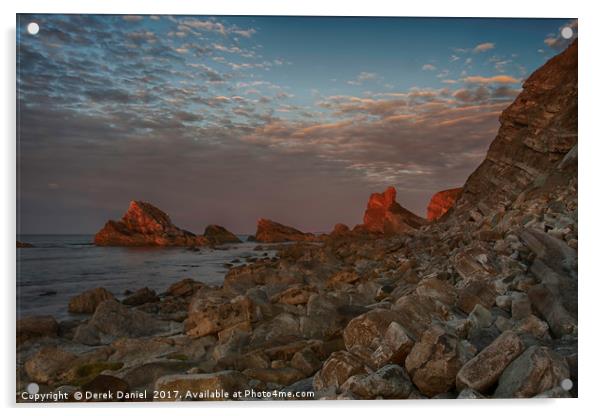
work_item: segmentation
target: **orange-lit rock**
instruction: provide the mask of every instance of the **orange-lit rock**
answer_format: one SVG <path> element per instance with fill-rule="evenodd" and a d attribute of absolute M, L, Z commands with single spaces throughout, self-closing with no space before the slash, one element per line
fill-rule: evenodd
<path fill-rule="evenodd" d="M 311 233 L 304 233 L 292 227 L 286 226 L 276 222 L 262 218 L 258 222 L 255 237 L 256 241 L 267 243 L 272 243 L 292 241 L 316 241 L 317 239 L 315 235 Z"/>
<path fill-rule="evenodd" d="M 149 203 L 140 201 L 132 201 L 126 213 L 120 221 L 109 220 L 101 230 L 95 235 L 94 244 L 101 246 L 202 246 L 208 244 L 208 240 L 203 236 L 199 236 L 175 226 L 167 214 Z"/>
<path fill-rule="evenodd" d="M 450 189 L 441 191 L 434 194 L 429 203 L 427 209 L 427 218 L 430 222 L 438 219 L 444 215 L 453 205 L 460 194 L 463 188 L 454 188 Z"/>
<path fill-rule="evenodd" d="M 370 197 L 367 208 L 365 212 L 363 225 L 368 231 L 387 234 L 399 234 L 416 229 L 425 224 L 425 220 L 399 205 L 396 201 L 396 189 L 393 187 L 388 187 L 384 193 L 373 193 Z"/>

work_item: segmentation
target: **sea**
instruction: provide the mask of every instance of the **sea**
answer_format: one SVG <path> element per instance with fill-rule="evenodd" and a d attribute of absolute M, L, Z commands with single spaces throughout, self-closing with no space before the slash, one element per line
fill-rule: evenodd
<path fill-rule="evenodd" d="M 93 235 L 22 235 L 17 237 L 19 241 L 34 244 L 33 248 L 17 248 L 17 318 L 33 315 L 51 315 L 60 320 L 76 317 L 68 312 L 69 299 L 89 289 L 103 287 L 113 293 L 118 299 L 125 297 L 126 291 L 133 291 L 145 287 L 153 289 L 159 294 L 165 292 L 171 284 L 188 277 L 214 286 L 221 284 L 229 269 L 228 264 L 240 265 L 259 257 L 271 257 L 276 254 L 269 245 L 261 244 L 266 250 L 255 250 L 259 243 L 247 241 L 248 235 L 237 236 L 244 242 L 236 244 L 228 244 L 214 248 L 201 248 L 197 251 L 182 247 L 161 248 L 157 247 L 100 247 L 93 245 Z"/>

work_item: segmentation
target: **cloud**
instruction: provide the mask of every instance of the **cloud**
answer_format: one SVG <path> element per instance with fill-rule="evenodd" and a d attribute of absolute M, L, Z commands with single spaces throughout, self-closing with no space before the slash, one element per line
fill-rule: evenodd
<path fill-rule="evenodd" d="M 475 53 L 479 53 L 487 51 L 495 48 L 495 44 L 490 42 L 487 42 L 479 44 L 473 48 L 473 52 Z"/>
<path fill-rule="evenodd" d="M 378 77 L 376 73 L 366 72 L 361 72 L 355 79 L 347 81 L 347 84 L 351 85 L 355 85 L 358 86 L 363 84 L 367 81 L 373 81 L 377 79 Z"/>
<path fill-rule="evenodd" d="M 425 64 L 422 66 L 422 70 L 427 71 L 433 71 L 437 69 L 436 66 L 435 66 L 431 64 Z"/>
<path fill-rule="evenodd" d="M 506 75 L 497 75 L 489 77 L 479 76 L 468 76 L 463 79 L 465 83 L 476 84 L 513 84 L 521 82 L 512 76 Z"/>

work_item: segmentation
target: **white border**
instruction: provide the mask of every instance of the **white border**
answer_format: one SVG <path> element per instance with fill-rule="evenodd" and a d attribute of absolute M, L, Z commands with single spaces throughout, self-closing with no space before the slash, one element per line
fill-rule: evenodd
<path fill-rule="evenodd" d="M 269 414 L 305 415 L 316 412 L 342 412 L 356 414 L 376 412 L 395 412 L 429 414 L 453 413 L 491 415 L 528 411 L 551 415 L 567 415 L 600 407 L 596 400 L 602 372 L 598 349 L 602 346 L 599 308 L 602 276 L 598 272 L 596 257 L 600 241 L 600 185 L 601 173 L 597 168 L 602 157 L 599 139 L 601 130 L 599 101 L 602 96 L 596 75 L 600 73 L 600 15 L 596 13 L 594 2 L 576 2 L 549 0 L 545 2 L 527 2 L 523 0 L 506 0 L 502 2 L 467 1 L 434 1 L 400 2 L 373 0 L 360 2 L 312 0 L 293 2 L 259 0 L 205 1 L 178 0 L 162 1 L 142 0 L 112 1 L 86 0 L 21 0 L 2 2 L 2 20 L 1 65 L 3 90 L 0 113 L 4 130 L 0 152 L 3 158 L 0 170 L 3 201 L 1 206 L 3 222 L 0 250 L 4 272 L 0 277 L 4 285 L 3 311 L 5 335 L 1 345 L 3 358 L 0 385 L 3 405 L 20 414 L 41 411 L 45 414 L 96 414 L 105 416 L 116 405 L 102 405 L 68 408 L 49 405 L 37 408 L 23 407 L 17 410 L 14 406 L 15 260 L 15 13 L 112 13 L 135 14 L 243 14 L 411 16 L 537 17 L 579 17 L 579 83 L 582 88 L 579 95 L 580 189 L 579 212 L 581 225 L 579 262 L 580 268 L 579 303 L 580 327 L 579 348 L 580 352 L 579 399 L 567 400 L 443 401 L 278 403 L 250 403 L 151 405 L 127 406 L 128 413 L 160 414 L 171 411 L 199 414 L 207 413 L 264 415 Z"/>

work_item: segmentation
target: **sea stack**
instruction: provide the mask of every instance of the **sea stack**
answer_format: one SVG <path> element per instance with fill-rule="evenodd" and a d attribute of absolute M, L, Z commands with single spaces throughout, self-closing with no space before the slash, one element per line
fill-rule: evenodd
<path fill-rule="evenodd" d="M 255 236 L 255 241 L 266 243 L 272 243 L 296 241 L 316 241 L 316 236 L 311 233 L 305 233 L 294 228 L 266 219 L 262 218 L 258 220 L 257 229 Z"/>
<path fill-rule="evenodd" d="M 375 193 L 371 194 L 366 211 L 364 215 L 363 226 L 368 231 L 389 235 L 400 234 L 417 229 L 426 223 L 425 219 L 418 216 L 406 209 L 396 202 L 396 189 L 393 187 L 389 187 L 382 193 Z"/>
<path fill-rule="evenodd" d="M 233 243 L 241 243 L 241 241 L 236 235 L 225 228 L 218 225 L 212 224 L 207 226 L 204 232 L 204 236 L 210 243 L 215 245 Z"/>
<path fill-rule="evenodd" d="M 94 243 L 99 246 L 204 246 L 210 243 L 204 236 L 198 236 L 191 232 L 176 227 L 166 213 L 149 203 L 141 201 L 132 201 L 127 211 L 120 221 L 109 220 L 101 230 L 95 235 Z"/>

